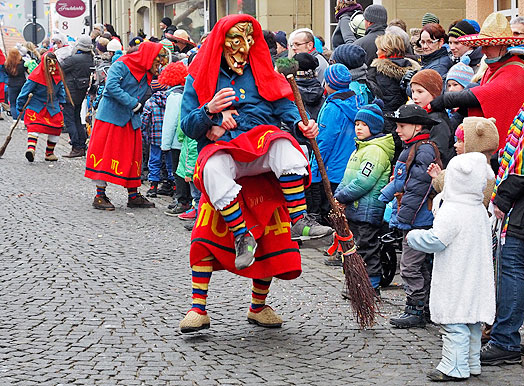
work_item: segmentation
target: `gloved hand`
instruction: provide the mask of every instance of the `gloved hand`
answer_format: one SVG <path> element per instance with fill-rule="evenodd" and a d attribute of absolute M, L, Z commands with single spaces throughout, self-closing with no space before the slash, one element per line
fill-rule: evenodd
<path fill-rule="evenodd" d="M 411 230 L 412 226 L 410 224 L 400 223 L 400 222 L 396 224 L 396 226 L 398 229 L 405 230 Z"/>
<path fill-rule="evenodd" d="M 136 113 L 141 113 L 142 109 L 142 104 L 139 102 L 133 109 L 133 113 L 138 114 Z"/>
<path fill-rule="evenodd" d="M 406 91 L 410 84 L 412 77 L 419 71 L 415 70 L 408 70 L 402 78 L 400 82 L 400 87 L 405 91 Z"/>
<path fill-rule="evenodd" d="M 445 110 L 444 100 L 444 96 L 443 95 L 439 95 L 432 101 L 430 103 L 431 110 L 435 112 L 440 112 Z"/>

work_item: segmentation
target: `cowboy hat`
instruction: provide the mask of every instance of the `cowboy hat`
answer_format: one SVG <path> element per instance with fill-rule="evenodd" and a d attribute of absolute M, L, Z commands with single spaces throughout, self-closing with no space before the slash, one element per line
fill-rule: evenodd
<path fill-rule="evenodd" d="M 478 34 L 467 35 L 457 38 L 457 41 L 464 45 L 473 47 L 484 46 L 511 46 L 524 44 L 524 37 L 515 37 L 505 16 L 500 13 L 494 12 L 487 17 L 482 26 Z"/>
<path fill-rule="evenodd" d="M 196 46 L 196 44 L 192 42 L 190 37 L 188 33 L 185 30 L 181 29 L 177 29 L 177 30 L 171 33 L 166 33 L 166 37 L 170 40 L 176 43 L 177 42 L 182 42 L 188 45 L 195 46 Z"/>

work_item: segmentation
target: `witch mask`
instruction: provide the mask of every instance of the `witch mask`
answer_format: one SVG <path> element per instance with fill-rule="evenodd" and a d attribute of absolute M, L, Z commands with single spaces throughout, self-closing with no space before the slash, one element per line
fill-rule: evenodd
<path fill-rule="evenodd" d="M 254 45 L 253 32 L 253 25 L 249 22 L 236 23 L 226 34 L 223 50 L 224 57 L 230 69 L 239 75 L 243 75 L 244 68 L 247 63 L 249 50 Z"/>

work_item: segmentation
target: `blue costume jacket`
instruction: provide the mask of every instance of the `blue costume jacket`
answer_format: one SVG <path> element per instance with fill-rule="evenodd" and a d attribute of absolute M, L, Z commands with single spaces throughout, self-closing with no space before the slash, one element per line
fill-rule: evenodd
<path fill-rule="evenodd" d="M 329 181 L 332 183 L 341 183 L 350 156 L 355 149 L 355 116 L 358 110 L 358 106 L 357 97 L 354 92 L 346 89 L 347 90 L 341 90 L 329 95 L 321 109 L 318 116 L 319 134 L 317 138 L 317 142 L 325 165 Z M 316 159 L 312 156 L 311 162 L 311 168 L 312 182 L 316 183 L 321 181 L 321 177 Z"/>
<path fill-rule="evenodd" d="M 284 98 L 271 102 L 264 99 L 258 92 L 252 72 L 251 67 L 247 65 L 242 76 L 226 72 L 221 66 L 218 78 L 216 90 L 230 87 L 235 90 L 236 99 L 228 109 L 236 109 L 239 114 L 233 116 L 238 125 L 236 129 L 227 131 L 219 140 L 227 142 L 258 125 L 273 125 L 281 128 L 281 121 L 293 129 L 301 119 L 297 107 L 289 99 Z M 222 113 L 215 114 L 211 120 L 201 107 L 195 90 L 192 85 L 194 80 L 192 76 L 188 75 L 185 86 L 182 102 L 182 116 L 181 127 L 183 132 L 189 137 L 197 140 L 199 152 L 206 144 L 212 143 L 206 136 L 207 131 L 214 125 L 222 125 Z M 290 133 L 296 137 L 296 133 Z"/>
<path fill-rule="evenodd" d="M 102 97 L 97 110 L 96 119 L 123 127 L 131 120 L 132 125 L 135 130 L 141 127 L 141 115 L 138 113 L 133 113 L 133 109 L 149 89 L 146 75 L 138 82 L 129 69 L 123 62 L 117 61 L 110 67 Z"/>
<path fill-rule="evenodd" d="M 389 202 L 395 198 L 395 193 L 404 193 L 398 206 L 396 202 L 393 205 L 393 210 L 390 221 L 390 227 L 405 230 L 416 228 L 431 227 L 433 223 L 433 215 L 431 211 L 428 207 L 428 199 L 432 189 L 432 180 L 427 171 L 428 166 L 436 160 L 435 150 L 431 144 L 421 144 L 417 150 L 409 171 L 406 174 L 406 164 L 410 151 L 411 147 L 421 140 L 419 133 L 403 150 L 396 163 L 394 171 L 394 180 L 382 189 L 379 199 L 384 202 Z"/>
<path fill-rule="evenodd" d="M 28 79 L 24 84 L 16 102 L 16 107 L 18 111 L 21 111 L 28 98 L 29 93 L 33 93 L 33 96 L 27 107 L 29 109 L 39 113 L 46 107 L 51 117 L 57 114 L 61 111 L 60 104 L 66 104 L 66 97 L 64 85 L 61 81 L 54 85 L 53 90 L 54 97 L 52 103 L 48 99 L 47 89 L 46 86 Z"/>

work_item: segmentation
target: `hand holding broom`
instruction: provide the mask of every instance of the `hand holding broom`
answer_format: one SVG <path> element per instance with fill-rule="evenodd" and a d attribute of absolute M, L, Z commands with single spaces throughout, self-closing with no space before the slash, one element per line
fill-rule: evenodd
<path fill-rule="evenodd" d="M 362 257 L 356 251 L 356 247 L 343 210 L 334 198 L 331 187 L 320 152 L 317 142 L 314 138 L 309 138 L 310 142 L 317 161 L 325 192 L 332 209 L 330 219 L 335 230 L 335 243 L 339 243 L 343 251 L 343 267 L 345 275 L 345 284 L 347 293 L 351 303 L 354 314 L 361 328 L 370 327 L 375 323 L 375 316 L 378 310 L 376 295 L 369 280 Z M 308 126 L 308 119 L 299 90 L 294 77 L 295 74 L 298 69 L 298 62 L 293 59 L 278 59 L 276 63 L 277 70 L 285 76 L 291 87 L 295 98 L 295 103 L 299 110 L 300 116 L 304 125 Z"/>
<path fill-rule="evenodd" d="M 19 122 L 25 111 L 33 95 L 32 93 L 28 93 L 28 98 L 25 104 L 24 105 L 22 110 L 18 116 L 17 120 L 16 121 L 11 128 L 11 129 L 4 143 L 0 149 L 0 157 L 2 157 L 5 152 L 6 149 L 12 138 L 12 135 Z"/>

